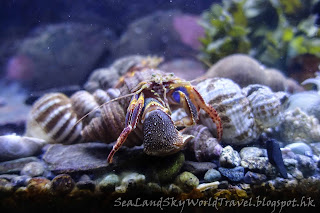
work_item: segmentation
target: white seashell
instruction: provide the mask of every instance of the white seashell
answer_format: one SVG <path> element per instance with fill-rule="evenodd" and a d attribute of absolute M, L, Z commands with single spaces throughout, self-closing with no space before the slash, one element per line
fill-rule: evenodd
<path fill-rule="evenodd" d="M 26 136 L 29 136 L 43 139 L 51 143 L 60 143 L 69 144 L 79 142 L 81 141 L 82 122 L 77 123 L 78 118 L 72 107 L 71 101 L 68 97 L 61 93 L 50 93 L 45 95 L 37 101 L 34 104 L 28 116 L 26 128 Z"/>
<path fill-rule="evenodd" d="M 222 142 L 226 144 L 230 144 L 241 145 L 247 144 L 258 138 L 261 133 L 257 127 L 255 123 L 254 118 L 249 101 L 242 91 L 240 87 L 230 79 L 222 78 L 211 78 L 199 83 L 196 87 L 199 92 L 207 103 L 214 107 L 220 116 L 223 128 L 223 133 Z M 215 126 L 211 120 L 203 111 L 200 115 L 200 119 L 203 124 L 209 128 L 211 132 L 215 134 Z"/>
<path fill-rule="evenodd" d="M 273 93 L 270 88 L 266 86 L 257 84 L 253 84 L 246 87 L 242 89 L 249 101 L 256 124 L 260 128 L 264 130 L 270 127 L 274 127 L 278 125 L 281 120 L 283 108 L 284 104 L 288 97 L 287 93 L 281 92 Z"/>
<path fill-rule="evenodd" d="M 7 135 L 3 136 L 0 136 L 0 161 L 6 161 L 20 158 L 32 156 L 40 152 L 42 147 L 47 143 L 46 141 L 41 139 L 28 137 L 23 137 L 15 135 Z"/>

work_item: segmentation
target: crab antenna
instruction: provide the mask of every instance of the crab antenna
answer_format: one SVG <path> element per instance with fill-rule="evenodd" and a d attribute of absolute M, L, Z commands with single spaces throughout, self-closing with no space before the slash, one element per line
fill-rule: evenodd
<path fill-rule="evenodd" d="M 73 127 L 77 125 L 79 123 L 86 117 L 90 114 L 97 110 L 98 109 L 104 106 L 105 105 L 115 101 L 117 101 L 123 98 L 129 97 L 137 93 L 129 93 L 131 94 L 124 95 L 113 99 L 102 104 L 97 107 L 96 107 L 82 117 L 75 123 Z"/>

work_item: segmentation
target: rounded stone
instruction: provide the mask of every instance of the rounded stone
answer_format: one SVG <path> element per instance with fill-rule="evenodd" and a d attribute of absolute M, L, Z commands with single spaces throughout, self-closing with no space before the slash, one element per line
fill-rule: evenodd
<path fill-rule="evenodd" d="M 215 169 L 210 169 L 205 173 L 204 178 L 204 180 L 208 182 L 213 182 L 218 180 L 222 177 L 221 176 L 220 172 Z"/>
<path fill-rule="evenodd" d="M 294 142 L 296 143 L 292 143 L 285 146 L 285 148 L 290 148 L 290 150 L 296 154 L 307 155 L 313 154 L 312 153 L 312 148 L 308 145 L 306 143 L 300 142 Z"/>
<path fill-rule="evenodd" d="M 219 167 L 219 169 L 218 169 L 222 176 L 226 177 L 228 179 L 233 182 L 238 182 L 242 180 L 244 176 L 244 168 L 241 166 L 240 166 L 233 168 L 229 168 Z"/>
<path fill-rule="evenodd" d="M 199 185 L 199 179 L 193 174 L 189 172 L 183 172 L 178 176 L 176 177 L 175 184 L 180 187 L 183 191 L 190 191 L 195 188 Z"/>
<path fill-rule="evenodd" d="M 252 184 L 259 184 L 267 180 L 267 179 L 266 175 L 252 172 L 250 171 L 248 171 L 245 175 L 243 180 L 244 180 L 245 183 Z"/>
<path fill-rule="evenodd" d="M 23 167 L 23 168 L 20 173 L 22 175 L 24 175 L 32 177 L 42 176 L 44 174 L 45 170 L 44 165 L 40 162 L 31 162 L 27 164 Z"/>
<path fill-rule="evenodd" d="M 11 183 L 12 183 L 14 187 L 22 187 L 27 186 L 28 183 L 31 178 L 32 177 L 30 177 L 26 175 L 21 175 L 23 176 L 18 176 L 13 178 L 11 181 Z"/>
<path fill-rule="evenodd" d="M 118 176 L 119 175 L 114 174 L 110 174 L 106 176 L 99 182 L 98 186 L 101 191 L 105 192 L 114 191 L 116 186 L 118 186 L 120 184 L 120 180 Z"/>
<path fill-rule="evenodd" d="M 51 190 L 55 193 L 60 194 L 66 194 L 70 193 L 73 189 L 75 185 L 75 183 L 73 179 L 72 179 L 70 175 L 66 174 L 62 174 L 57 176 L 52 180 L 51 186 Z"/>
<path fill-rule="evenodd" d="M 265 154 L 266 150 L 258 148 L 259 147 L 245 147 L 241 149 L 240 154 L 241 159 L 249 158 L 254 157 L 261 157 L 265 156 Z"/>
<path fill-rule="evenodd" d="M 220 156 L 219 161 L 219 162 L 222 167 L 226 167 L 230 168 L 235 167 L 240 165 L 241 159 L 239 153 L 236 151 L 230 146 L 225 146 L 227 147 L 224 147 Z"/>
<path fill-rule="evenodd" d="M 95 182 L 91 180 L 89 176 L 87 175 L 83 175 L 76 184 L 77 188 L 80 189 L 84 189 L 92 191 L 96 190 L 95 189 Z"/>

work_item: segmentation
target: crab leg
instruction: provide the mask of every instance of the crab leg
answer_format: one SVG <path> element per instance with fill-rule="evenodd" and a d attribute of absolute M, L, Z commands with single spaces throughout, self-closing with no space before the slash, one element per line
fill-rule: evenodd
<path fill-rule="evenodd" d="M 138 98 L 138 94 L 134 95 L 131 100 L 130 104 L 127 111 L 128 111 L 126 116 L 125 127 L 118 138 L 116 143 L 113 147 L 113 148 L 109 154 L 107 159 L 108 163 L 112 163 L 113 157 L 114 155 L 123 144 L 126 140 L 129 134 L 135 129 L 139 119 L 142 110 L 144 105 L 144 96 L 141 92 Z"/>
<path fill-rule="evenodd" d="M 180 99 L 180 104 L 182 104 L 183 109 L 184 109 L 188 116 L 181 119 L 182 120 L 175 121 L 175 125 L 178 126 L 190 126 L 195 124 L 196 122 L 197 117 L 198 117 L 197 113 L 197 109 L 196 108 L 191 102 L 185 93 L 181 91 L 179 91 Z"/>
<path fill-rule="evenodd" d="M 192 94 L 190 94 L 190 99 L 195 101 L 196 106 L 204 110 L 210 117 L 216 125 L 217 131 L 218 140 L 220 141 L 222 137 L 223 131 L 221 120 L 216 110 L 210 105 L 205 103 L 204 99 L 202 97 L 198 91 L 194 88 L 192 88 Z"/>

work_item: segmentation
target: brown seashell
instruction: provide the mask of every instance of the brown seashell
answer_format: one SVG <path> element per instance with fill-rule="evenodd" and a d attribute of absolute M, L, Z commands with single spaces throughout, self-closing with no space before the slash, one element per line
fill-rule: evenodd
<path fill-rule="evenodd" d="M 216 109 L 221 119 L 222 124 L 224 133 L 222 138 L 222 142 L 226 144 L 244 145 L 249 143 L 256 139 L 260 135 L 260 131 L 257 127 L 254 118 L 249 101 L 242 91 L 240 87 L 230 79 L 222 78 L 211 78 L 199 83 L 196 87 L 206 102 L 212 106 Z M 200 119 L 201 123 L 208 127 L 211 132 L 215 133 L 215 126 L 210 119 L 205 113 L 200 113 Z"/>
<path fill-rule="evenodd" d="M 152 69 L 150 68 L 155 68 L 164 60 L 160 57 L 156 57 L 135 55 L 130 55 L 132 56 L 123 57 L 117 60 L 107 68 L 101 68 L 94 71 L 93 72 L 84 86 L 87 91 L 92 92 L 98 89 L 102 89 L 104 90 L 113 87 L 117 83 L 119 78 L 124 75 L 128 72 L 138 71 L 147 68 Z"/>
<path fill-rule="evenodd" d="M 26 136 L 34 137 L 43 139 L 51 143 L 58 143 L 69 144 L 79 142 L 81 141 L 81 135 L 82 123 L 75 124 L 78 120 L 77 114 L 73 111 L 72 107 L 72 103 L 68 97 L 61 93 L 49 93 L 41 98 L 35 102 L 28 116 L 26 127 Z"/>
<path fill-rule="evenodd" d="M 213 137 L 213 136 L 207 127 L 202 125 L 194 125 L 196 126 L 189 127 L 183 130 L 183 134 L 188 134 L 194 136 L 194 138 L 189 141 L 187 145 L 187 149 L 191 152 L 198 161 L 210 161 L 216 158 L 220 155 L 222 151 L 222 147 L 219 143 L 217 139 Z"/>
<path fill-rule="evenodd" d="M 125 118 L 126 112 L 122 106 L 117 102 L 111 102 L 111 103 L 104 105 L 101 110 L 101 116 L 92 119 L 90 123 L 83 128 L 82 135 L 85 141 L 101 141 L 109 143 L 116 141 L 118 137 L 124 128 L 125 126 Z M 131 133 L 124 144 L 126 146 L 131 147 L 142 144 L 142 128 L 139 124 L 136 129 Z"/>

